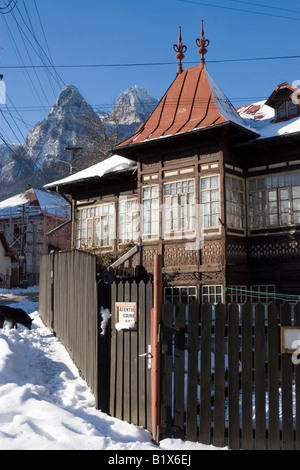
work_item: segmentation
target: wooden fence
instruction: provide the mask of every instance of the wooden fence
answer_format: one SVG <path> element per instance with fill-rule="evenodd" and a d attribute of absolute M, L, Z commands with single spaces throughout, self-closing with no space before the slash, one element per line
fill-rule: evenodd
<path fill-rule="evenodd" d="M 266 305 L 259 304 L 255 306 L 248 303 L 241 306 L 234 304 L 230 305 L 227 312 L 225 306 L 220 304 L 213 307 L 209 304 L 200 305 L 193 303 L 187 306 L 182 304 L 176 306 L 166 303 L 163 307 L 162 340 L 162 397 L 160 438 L 169 437 L 179 437 L 220 447 L 227 446 L 231 449 L 300 449 L 300 366 L 294 365 L 290 354 L 280 354 L 280 326 L 300 325 L 300 311 L 299 304 L 292 306 L 286 303 L 278 307 L 273 303 Z"/>
<path fill-rule="evenodd" d="M 101 321 L 98 303 L 99 287 L 96 280 L 96 256 L 75 250 L 70 252 L 44 255 L 41 257 L 39 307 L 39 314 L 46 325 L 50 327 L 66 348 L 75 364 L 95 395 L 96 407 L 100 407 L 102 395 L 99 386 L 101 379 L 101 372 L 99 356 L 104 347 L 100 343 L 101 339 L 100 330 Z M 107 371 L 106 369 L 103 382 L 105 386 Z M 103 392 L 107 396 L 107 391 L 104 387 Z M 105 363 L 107 369 L 107 357 Z"/>
<path fill-rule="evenodd" d="M 300 304 L 271 304 L 215 305 L 197 303 L 172 305 L 167 302 L 162 309 L 162 322 L 160 330 L 161 352 L 161 409 L 160 438 L 173 437 L 234 449 L 300 449 L 300 366 L 294 363 L 290 354 L 281 354 L 280 343 L 280 326 L 300 326 Z M 151 330 L 152 283 L 121 282 L 110 285 L 96 283 L 96 258 L 90 254 L 74 251 L 73 252 L 45 255 L 41 257 L 39 312 L 44 323 L 52 329 L 68 350 L 77 367 L 95 395 L 95 406 L 116 417 L 144 427 L 151 431 L 151 375 L 148 358 Z M 132 330 L 117 329 L 114 306 L 118 302 L 136 302 L 137 316 L 136 328 Z M 112 322 L 107 325 L 106 334 L 102 336 L 100 306 L 110 308 Z"/>

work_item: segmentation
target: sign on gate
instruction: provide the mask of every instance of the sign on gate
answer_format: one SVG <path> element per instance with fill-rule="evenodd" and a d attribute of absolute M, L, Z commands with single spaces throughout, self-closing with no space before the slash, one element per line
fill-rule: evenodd
<path fill-rule="evenodd" d="M 124 329 L 136 329 L 137 325 L 137 302 L 115 302 L 115 325 L 118 330 Z"/>
<path fill-rule="evenodd" d="M 292 354 L 299 349 L 300 341 L 300 329 L 299 327 L 291 326 L 281 326 L 281 353 L 284 354 Z"/>

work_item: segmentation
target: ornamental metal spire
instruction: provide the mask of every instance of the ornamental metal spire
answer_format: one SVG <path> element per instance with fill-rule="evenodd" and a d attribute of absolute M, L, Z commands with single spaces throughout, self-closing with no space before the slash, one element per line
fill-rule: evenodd
<path fill-rule="evenodd" d="M 179 26 L 179 33 L 178 40 L 178 44 L 173 45 L 173 48 L 175 52 L 177 52 L 176 58 L 179 62 L 178 64 L 177 73 L 178 75 L 182 73 L 183 69 L 182 68 L 182 63 L 181 63 L 184 58 L 185 57 L 183 53 L 186 52 L 187 48 L 186 46 L 182 44 L 181 31 L 181 26 Z"/>
<path fill-rule="evenodd" d="M 201 31 L 201 38 L 196 39 L 196 44 L 199 48 L 199 50 L 198 51 L 201 56 L 201 64 L 204 65 L 205 63 L 204 55 L 207 53 L 207 47 L 210 43 L 211 42 L 207 39 L 205 39 L 204 35 L 203 20 L 201 20 L 202 24 Z"/>

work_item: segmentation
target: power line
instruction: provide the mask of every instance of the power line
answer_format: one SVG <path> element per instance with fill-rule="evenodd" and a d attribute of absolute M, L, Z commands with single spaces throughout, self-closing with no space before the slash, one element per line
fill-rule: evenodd
<path fill-rule="evenodd" d="M 45 107 L 28 105 L 28 106 L 8 107 L 9 110 L 12 109 L 17 112 L 19 111 L 24 112 L 34 112 L 41 111 L 45 109 Z M 266 100 L 268 98 L 265 96 L 256 96 L 254 97 L 237 97 L 227 98 L 231 101 L 238 101 L 253 102 Z M 100 104 L 91 104 L 90 106 L 95 110 L 100 110 L 104 108 L 111 109 L 117 103 L 104 103 Z M 150 105 L 154 104 L 153 101 L 143 101 L 143 103 L 135 105 L 137 109 L 142 108 L 146 105 Z M 118 109 L 126 106 L 117 105 Z M 46 109 L 50 110 L 52 107 L 50 106 Z M 178 103 L 175 100 L 174 103 Z"/>
<path fill-rule="evenodd" d="M 121 67 L 136 67 L 159 66 L 171 65 L 173 66 L 177 64 L 176 62 L 155 62 L 149 63 L 132 63 L 90 64 L 81 64 L 55 65 L 55 68 L 98 68 Z M 244 58 L 228 59 L 206 60 L 206 63 L 215 63 L 238 62 L 257 61 L 276 60 L 280 60 L 299 59 L 300 55 L 293 55 L 289 56 L 280 56 L 262 57 Z M 29 69 L 50 68 L 53 66 L 43 65 L 35 65 L 11 65 L 1 66 L 2 69 Z M 199 61 L 185 61 L 184 64 L 199 64 Z"/>
<path fill-rule="evenodd" d="M 43 51 L 39 41 L 38 40 L 35 32 L 33 26 L 32 22 L 30 18 L 29 13 L 24 0 L 23 1 L 23 5 L 29 22 L 30 28 L 28 28 L 21 12 L 17 6 L 17 9 L 25 25 L 28 29 L 32 35 L 34 39 L 37 46 L 37 50 L 40 58 L 43 65 L 46 65 L 43 58 Z M 52 82 L 50 78 L 51 76 L 48 69 L 45 69 L 48 80 L 54 96 L 55 96 L 55 91 Z"/>
<path fill-rule="evenodd" d="M 300 18 L 290 17 L 288 16 L 278 15 L 270 13 L 261 12 L 250 10 L 241 9 L 232 7 L 216 5 L 217 4 L 212 4 L 201 2 L 194 1 L 190 0 L 176 0 L 183 3 L 187 3 L 216 8 L 229 10 L 233 11 L 237 11 L 245 13 L 249 13 L 266 16 L 271 17 L 283 18 L 286 19 L 300 21 Z"/>
<path fill-rule="evenodd" d="M 39 103 L 42 107 L 44 106 L 37 89 L 37 87 L 33 86 L 33 83 L 31 78 L 29 74 L 29 72 L 24 63 L 22 55 L 16 43 L 14 36 L 11 31 L 5 17 L 3 17 L 4 23 L 8 34 L 12 42 L 13 46 L 15 49 L 17 55 L 22 65 L 21 67 L 24 71 L 25 78 L 34 97 L 37 104 Z M 44 110 L 44 116 L 46 116 L 46 112 Z"/>
<path fill-rule="evenodd" d="M 16 23 L 24 46 L 28 56 L 31 64 L 33 68 L 34 73 L 39 84 L 42 92 L 47 103 L 50 105 L 43 86 L 38 75 L 37 74 L 36 68 L 33 65 L 31 57 L 29 51 L 25 42 L 24 37 L 26 38 L 29 43 L 33 48 L 35 50 L 24 31 L 17 20 L 14 14 L 12 12 L 12 15 Z"/>
<path fill-rule="evenodd" d="M 284 8 L 275 7 L 262 4 L 252 2 L 248 2 L 240 0 L 230 0 L 233 2 L 239 3 L 252 5 L 257 6 L 264 8 L 277 10 L 294 13 L 299 14 L 300 14 L 300 11 L 292 10 Z"/>
<path fill-rule="evenodd" d="M 14 158 L 18 160 L 30 170 L 30 172 L 35 174 L 40 180 L 44 185 L 47 181 L 46 177 L 42 170 L 38 167 L 34 161 L 29 161 L 29 159 L 17 154 L 10 144 L 7 143 L 2 134 L 0 134 L 0 138 L 5 145 L 9 148 L 13 157 Z M 45 179 L 41 179 L 41 175 L 43 175 Z M 36 172 L 34 169 L 35 166 L 38 171 Z M 3 116 L 3 114 L 0 108 L 1 115 L 2 114 Z M 5 117 L 4 115 L 4 118 L 6 121 Z"/>
<path fill-rule="evenodd" d="M 46 65 L 43 56 L 43 54 L 49 63 L 50 67 L 48 68 L 52 68 L 57 78 L 53 76 L 52 76 L 57 83 L 60 88 L 64 83 L 60 76 L 58 74 L 53 65 L 52 57 L 51 60 L 50 60 L 39 41 L 38 40 L 31 21 L 26 5 L 24 0 L 23 1 L 24 8 L 30 25 L 30 29 L 29 27 L 26 23 L 21 12 L 17 6 L 17 9 L 23 22 L 36 43 L 38 48 L 38 52 L 34 49 L 35 51 L 39 56 L 43 65 Z M 32 47 L 33 47 L 31 43 L 30 43 Z M 28 38 L 27 39 L 29 42 Z M 48 48 L 49 50 L 49 45 Z"/>
<path fill-rule="evenodd" d="M 7 14 L 11 12 L 15 7 L 17 3 L 17 0 L 9 0 L 9 3 L 4 7 L 0 7 L 0 14 Z"/>

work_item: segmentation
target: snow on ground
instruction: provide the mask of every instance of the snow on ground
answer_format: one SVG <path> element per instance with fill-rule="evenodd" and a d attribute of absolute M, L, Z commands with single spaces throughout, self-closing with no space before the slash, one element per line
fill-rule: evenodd
<path fill-rule="evenodd" d="M 152 435 L 143 428 L 123 422 L 95 409 L 93 396 L 85 381 L 81 378 L 77 369 L 66 350 L 61 343 L 42 322 L 38 313 L 38 303 L 23 297 L 23 293 L 38 292 L 37 288 L 13 290 L 0 289 L 0 299 L 10 303 L 13 294 L 21 295 L 21 300 L 11 305 L 25 310 L 33 318 L 32 331 L 20 325 L 16 331 L 6 322 L 0 333 L 0 450 L 94 450 L 127 451 L 144 450 L 153 451 L 166 450 L 170 451 L 219 450 L 215 447 L 173 439 L 162 440 L 159 447 L 152 443 Z"/>

